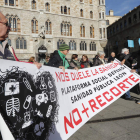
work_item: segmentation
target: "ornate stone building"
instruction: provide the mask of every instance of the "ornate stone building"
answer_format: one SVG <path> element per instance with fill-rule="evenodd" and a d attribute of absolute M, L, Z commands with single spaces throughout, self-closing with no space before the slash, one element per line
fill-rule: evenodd
<path fill-rule="evenodd" d="M 113 10 L 109 10 L 109 15 L 106 15 L 106 23 L 107 27 L 115 22 L 121 18 L 121 16 L 116 16 L 114 15 L 114 11 Z"/>
<path fill-rule="evenodd" d="M 28 60 L 30 56 L 35 56 L 38 61 L 44 57 L 45 57 L 45 54 L 49 54 L 58 48 L 60 44 L 65 43 L 70 46 L 70 51 L 68 57 L 69 59 L 71 56 L 71 54 L 78 54 L 80 58 L 84 54 L 88 54 L 89 58 L 93 58 L 97 51 L 102 50 L 106 45 L 107 40 L 106 33 L 106 23 L 105 4 L 105 0 L 0 0 L 0 9 L 7 18 L 9 23 L 11 27 L 11 31 L 8 40 L 9 44 L 13 46 L 19 59 L 24 60 Z"/>
<path fill-rule="evenodd" d="M 107 27 L 107 36 L 108 40 L 106 48 L 106 54 L 110 54 L 111 51 L 115 51 L 116 53 L 120 53 L 122 48 L 127 48 L 128 46 L 127 40 L 134 40 L 134 48 L 129 48 L 131 53 L 132 52 L 139 50 L 139 45 L 138 41 L 140 37 L 140 5 L 137 7 L 136 7 L 131 11 L 125 15 L 117 21 L 115 22 L 111 25 Z"/>

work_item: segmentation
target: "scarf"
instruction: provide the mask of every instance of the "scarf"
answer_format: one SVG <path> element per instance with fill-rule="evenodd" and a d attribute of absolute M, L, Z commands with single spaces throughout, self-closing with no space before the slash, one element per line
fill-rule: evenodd
<path fill-rule="evenodd" d="M 68 62 L 65 58 L 66 55 L 65 55 L 58 50 L 58 53 L 61 58 L 63 61 L 63 65 L 65 68 L 66 70 L 69 66 L 69 63 Z"/>

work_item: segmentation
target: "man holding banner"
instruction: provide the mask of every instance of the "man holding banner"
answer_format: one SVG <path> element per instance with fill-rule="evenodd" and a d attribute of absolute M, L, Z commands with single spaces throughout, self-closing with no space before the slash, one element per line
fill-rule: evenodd
<path fill-rule="evenodd" d="M 15 53 L 13 47 L 8 45 L 6 38 L 7 38 L 10 30 L 10 27 L 7 20 L 4 15 L 0 12 L 0 59 L 4 59 L 8 60 L 19 61 L 19 59 L 17 58 Z M 4 140 L 5 139 L 6 139 L 5 135 L 6 133 L 8 137 L 9 136 L 13 139 L 14 139 L 9 131 L 0 113 L 0 129 L 0 130 L 2 134 Z M 36 62 L 34 63 L 38 69 L 41 67 L 41 64 L 40 64 Z M 5 130 L 1 128 L 3 126 L 4 129 L 5 127 Z"/>

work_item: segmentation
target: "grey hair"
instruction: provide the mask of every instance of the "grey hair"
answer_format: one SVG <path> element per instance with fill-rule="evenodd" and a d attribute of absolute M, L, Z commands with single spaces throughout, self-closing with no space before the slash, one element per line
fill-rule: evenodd
<path fill-rule="evenodd" d="M 104 55 L 106 54 L 102 51 L 98 51 L 97 55 L 99 56 Z"/>
<path fill-rule="evenodd" d="M 126 53 L 124 52 L 129 51 L 129 49 L 125 48 L 123 48 L 122 51 L 122 53 Z"/>

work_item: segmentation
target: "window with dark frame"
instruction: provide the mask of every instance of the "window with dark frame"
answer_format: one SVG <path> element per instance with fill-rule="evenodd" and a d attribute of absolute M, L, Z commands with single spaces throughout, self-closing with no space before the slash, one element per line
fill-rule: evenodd
<path fill-rule="evenodd" d="M 70 40 L 69 44 L 70 50 L 76 50 L 76 42 L 74 40 Z"/>
<path fill-rule="evenodd" d="M 32 9 L 36 9 L 36 1 L 34 0 L 32 2 L 31 1 Z"/>
<path fill-rule="evenodd" d="M 109 20 L 106 20 L 106 25 L 109 25 Z"/>
<path fill-rule="evenodd" d="M 22 37 L 23 38 L 18 37 L 18 39 L 16 41 L 16 49 L 27 49 L 27 45 L 26 40 Z"/>
<path fill-rule="evenodd" d="M 91 42 L 90 45 L 90 51 L 96 51 L 96 46 L 95 42 Z"/>
<path fill-rule="evenodd" d="M 80 37 L 85 37 L 85 27 L 83 23 L 80 27 Z"/>
<path fill-rule="evenodd" d="M 80 51 L 87 51 L 87 45 L 85 41 L 81 41 L 80 44 Z"/>
<path fill-rule="evenodd" d="M 7 14 L 6 17 L 9 25 L 11 29 L 10 31 L 13 32 L 20 32 L 21 31 L 20 28 L 20 20 L 17 15 L 11 15 Z"/>

